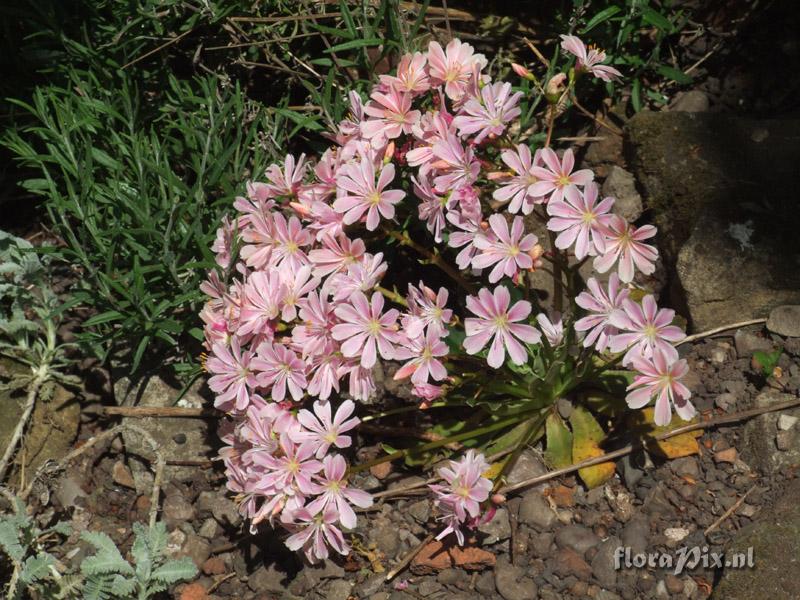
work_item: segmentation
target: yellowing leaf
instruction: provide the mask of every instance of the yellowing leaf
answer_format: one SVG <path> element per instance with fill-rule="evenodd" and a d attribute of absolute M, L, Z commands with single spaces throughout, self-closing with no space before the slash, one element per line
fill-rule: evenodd
<path fill-rule="evenodd" d="M 490 466 L 483 474 L 482 472 L 482 477 L 492 480 L 499 476 L 502 470 L 505 461 L 499 461 L 490 465 Z"/>
<path fill-rule="evenodd" d="M 582 407 L 576 407 L 570 416 L 573 434 L 572 453 L 572 458 L 575 463 L 600 456 L 605 452 L 600 448 L 600 443 L 605 437 L 605 433 L 589 411 Z M 601 485 L 613 476 L 615 469 L 615 463 L 611 461 L 579 469 L 579 475 L 589 489 Z"/>
<path fill-rule="evenodd" d="M 666 426 L 656 426 L 654 422 L 654 407 L 647 407 L 639 411 L 630 413 L 628 423 L 634 436 L 642 439 L 648 450 L 669 459 L 673 459 L 697 454 L 699 450 L 697 439 L 703 433 L 699 430 L 685 433 L 657 442 L 653 437 L 689 423 L 698 421 L 696 419 L 689 422 L 683 421 L 677 414 L 673 413 L 671 422 Z"/>
<path fill-rule="evenodd" d="M 562 468 L 572 464 L 572 444 L 573 438 L 572 434 L 558 414 L 554 412 L 547 416 L 546 425 L 546 434 L 547 448 L 545 453 L 545 457 L 550 465 L 554 468 Z"/>

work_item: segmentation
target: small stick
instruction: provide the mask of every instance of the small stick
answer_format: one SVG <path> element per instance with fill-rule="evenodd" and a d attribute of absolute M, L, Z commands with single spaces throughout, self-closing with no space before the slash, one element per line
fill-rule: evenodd
<path fill-rule="evenodd" d="M 218 418 L 222 415 L 214 409 L 184 407 L 156 407 L 138 406 L 134 407 L 120 406 L 109 406 L 107 407 L 102 407 L 99 412 L 106 415 L 120 416 L 134 418 Z"/>
<path fill-rule="evenodd" d="M 546 68 L 549 68 L 550 64 L 548 59 L 544 57 L 535 45 L 527 38 L 523 38 L 523 40 L 529 48 Z"/>
<path fill-rule="evenodd" d="M 49 375 L 49 364 L 45 364 L 40 366 L 36 375 L 29 387 L 24 410 L 16 426 L 9 442 L 0 461 L 0 483 L 4 479 L 6 472 L 18 443 L 22 437 L 28 422 L 35 406 L 36 398 L 41 387 L 47 379 Z"/>
<path fill-rule="evenodd" d="M 127 63 L 121 67 L 123 70 L 158 52 L 179 41 L 194 30 L 190 29 L 175 37 Z"/>
<path fill-rule="evenodd" d="M 652 441 L 659 441 L 692 431 L 714 427 L 719 425 L 741 421 L 763 414 L 789 409 L 800 405 L 800 398 L 764 407 L 744 411 L 678 427 L 674 429 L 651 437 Z M 529 479 L 500 489 L 498 493 L 505 494 L 545 482 L 556 477 L 574 472 L 585 467 L 591 466 L 622 457 L 643 446 L 643 442 L 639 440 L 634 444 L 630 444 L 618 450 L 585 460 L 565 468 L 555 470 L 540 476 Z"/>
<path fill-rule="evenodd" d="M 743 327 L 753 325 L 765 323 L 768 320 L 765 318 L 758 318 L 722 326 L 709 330 L 690 335 L 675 344 L 676 346 L 687 343 L 729 330 Z"/>
<path fill-rule="evenodd" d="M 747 492 L 745 492 L 739 500 L 727 510 L 714 522 L 710 526 L 704 530 L 704 536 L 708 536 L 709 533 L 713 531 L 736 511 L 741 505 L 750 493 L 756 489 L 757 485 L 753 485 Z"/>
<path fill-rule="evenodd" d="M 210 594 L 216 590 L 221 584 L 235 576 L 236 574 L 234 571 L 225 575 L 218 579 L 210 586 L 206 592 L 206 594 Z"/>
<path fill-rule="evenodd" d="M 394 577 L 406 568 L 417 554 L 429 543 L 433 540 L 435 534 L 431 533 L 404 557 L 400 561 L 385 577 L 385 581 L 387 582 L 391 581 Z"/>

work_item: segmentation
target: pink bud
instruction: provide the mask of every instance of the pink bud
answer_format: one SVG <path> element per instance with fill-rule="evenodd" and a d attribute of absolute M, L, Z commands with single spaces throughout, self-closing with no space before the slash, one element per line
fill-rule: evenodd
<path fill-rule="evenodd" d="M 394 141 L 391 141 L 387 146 L 383 156 L 383 160 L 384 164 L 388 164 L 392 159 L 394 155 L 396 146 Z"/>
<path fill-rule="evenodd" d="M 527 79 L 531 81 L 535 81 L 535 76 L 525 67 L 516 63 L 512 63 L 512 69 L 520 78 Z"/>
<path fill-rule="evenodd" d="M 491 502 L 496 505 L 499 506 L 504 504 L 507 500 L 506 496 L 502 494 L 498 493 L 497 493 L 491 496 Z"/>
<path fill-rule="evenodd" d="M 304 217 L 309 217 L 311 213 L 310 209 L 301 203 L 295 202 L 290 202 L 289 205 L 299 216 Z"/>

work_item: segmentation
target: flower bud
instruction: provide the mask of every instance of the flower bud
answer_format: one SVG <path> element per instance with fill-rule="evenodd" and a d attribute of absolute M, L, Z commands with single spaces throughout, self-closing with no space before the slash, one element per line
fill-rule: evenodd
<path fill-rule="evenodd" d="M 305 218 L 309 217 L 311 213 L 310 208 L 301 203 L 297 202 L 290 202 L 289 205 L 298 215 Z"/>
<path fill-rule="evenodd" d="M 545 87 L 545 95 L 549 103 L 553 104 L 557 103 L 566 88 L 565 83 L 567 76 L 563 73 L 559 73 L 552 77 L 547 83 Z"/>
<path fill-rule="evenodd" d="M 384 153 L 383 159 L 383 163 L 386 164 L 390 163 L 395 153 L 395 142 L 391 141 L 387 146 Z"/>
<path fill-rule="evenodd" d="M 512 70 L 520 77 L 532 81 L 536 81 L 535 76 L 525 67 L 516 63 L 512 63 Z"/>
<path fill-rule="evenodd" d="M 498 493 L 497 493 L 491 496 L 491 502 L 495 505 L 499 506 L 504 504 L 507 500 L 506 496 L 502 494 Z"/>

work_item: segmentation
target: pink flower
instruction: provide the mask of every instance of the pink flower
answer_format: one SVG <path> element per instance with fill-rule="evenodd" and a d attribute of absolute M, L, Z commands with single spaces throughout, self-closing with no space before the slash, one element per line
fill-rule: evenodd
<path fill-rule="evenodd" d="M 413 148 L 407 152 L 406 157 L 409 166 L 416 167 L 421 167 L 420 172 L 425 172 L 430 169 L 430 164 L 435 158 L 433 152 L 433 146 L 436 142 L 446 139 L 449 135 L 457 133 L 452 125 L 453 117 L 444 110 L 434 112 L 427 112 L 413 128 L 413 136 L 423 143 Z"/>
<path fill-rule="evenodd" d="M 274 330 L 274 321 L 277 317 L 286 294 L 287 290 L 281 279 L 280 274 L 276 271 L 267 272 L 263 271 L 256 271 L 251 274 L 246 281 L 240 310 L 238 335 L 244 336 L 252 334 L 268 334 L 270 337 Z"/>
<path fill-rule="evenodd" d="M 215 407 L 225 411 L 235 410 L 240 412 L 245 410 L 250 402 L 250 394 L 257 384 L 257 378 L 251 367 L 254 352 L 248 350 L 242 351 L 238 338 L 233 336 L 230 347 L 226 347 L 221 344 L 215 344 L 212 348 L 212 354 L 206 362 L 206 369 L 213 375 L 208 381 L 209 388 L 217 394 L 215 401 Z"/>
<path fill-rule="evenodd" d="M 465 270 L 469 267 L 478 249 L 474 243 L 484 235 L 477 220 L 456 210 L 450 210 L 447 215 L 447 220 L 461 230 L 450 234 L 448 242 L 449 246 L 455 248 L 462 248 L 456 258 L 456 264 L 460 269 Z"/>
<path fill-rule="evenodd" d="M 361 261 L 349 266 L 346 273 L 339 273 L 327 279 L 325 290 L 333 292 L 334 300 L 338 302 L 349 299 L 353 293 L 360 291 L 366 293 L 373 289 L 380 281 L 389 266 L 383 259 L 383 254 L 379 253 L 373 256 L 365 252 Z"/>
<path fill-rule="evenodd" d="M 358 263 L 365 254 L 365 243 L 360 239 L 350 240 L 346 235 L 342 234 L 336 237 L 327 235 L 321 238 L 322 248 L 311 250 L 308 254 L 309 259 L 314 266 L 314 276 L 322 277 L 347 269 L 349 265 Z"/>
<path fill-rule="evenodd" d="M 407 298 L 409 313 L 403 317 L 402 322 L 406 335 L 410 338 L 416 338 L 423 335 L 425 328 L 432 329 L 437 336 L 441 337 L 447 334 L 447 324 L 452 318 L 453 311 L 446 308 L 449 292 L 442 286 L 437 293 L 420 281 L 418 289 L 409 283 Z"/>
<path fill-rule="evenodd" d="M 471 135 L 477 132 L 473 142 L 477 144 L 488 136 L 495 137 L 500 136 L 505 130 L 507 123 L 520 116 L 521 110 L 518 105 L 522 92 L 511 94 L 511 84 L 507 82 L 503 83 L 498 82 L 482 87 L 480 98 L 469 98 L 463 107 L 462 113 L 454 119 L 454 124 L 462 136 Z"/>
<path fill-rule="evenodd" d="M 567 35 L 561 35 L 562 42 L 561 47 L 567 52 L 573 55 L 577 58 L 576 63 L 576 72 L 589 72 L 593 75 L 605 81 L 610 81 L 615 78 L 623 76 L 619 71 L 612 67 L 600 64 L 606 60 L 606 52 L 595 49 L 588 50 L 584 43 L 577 36 Z"/>
<path fill-rule="evenodd" d="M 422 399 L 422 402 L 420 408 L 426 408 L 430 402 L 443 396 L 444 392 L 444 387 L 428 383 L 423 383 L 421 384 L 415 384 L 412 389 L 411 394 Z"/>
<path fill-rule="evenodd" d="M 387 219 L 393 218 L 395 213 L 394 205 L 398 203 L 406 196 L 402 190 L 384 190 L 395 178 L 395 169 L 393 164 L 386 165 L 380 172 L 377 186 L 375 182 L 375 168 L 371 160 L 367 157 L 363 157 L 358 164 L 349 164 L 342 167 L 337 182 L 343 194 L 337 198 L 333 205 L 333 209 L 344 214 L 344 223 L 348 225 L 355 223 L 367 212 L 366 226 L 370 232 L 377 228 L 381 216 Z"/>
<path fill-rule="evenodd" d="M 656 228 L 650 225 L 645 225 L 639 228 L 629 224 L 621 217 L 617 215 L 613 215 L 608 224 L 604 246 L 604 253 L 594 259 L 593 266 L 598 272 L 603 273 L 609 270 L 615 262 L 619 261 L 618 267 L 619 277 L 622 282 L 628 283 L 633 280 L 634 272 L 634 266 L 647 276 L 655 271 L 655 262 L 658 256 L 657 250 L 652 246 L 643 242 L 656 234 Z"/>
<path fill-rule="evenodd" d="M 594 176 L 592 170 L 586 169 L 573 172 L 574 164 L 574 156 L 571 149 L 566 150 L 561 161 L 552 149 L 545 148 L 541 150 L 541 157 L 546 167 L 533 167 L 533 173 L 540 181 L 533 185 L 532 192 L 534 196 L 545 196 L 550 195 L 550 202 L 560 202 L 565 195 L 573 197 L 577 195 L 577 186 L 584 186 L 593 180 Z"/>
<path fill-rule="evenodd" d="M 342 369 L 342 360 L 338 352 L 338 347 L 332 342 L 325 347 L 321 353 L 312 356 L 309 370 L 312 376 L 307 389 L 308 394 L 313 397 L 318 397 L 321 401 L 326 401 L 334 390 L 338 393 L 340 389 L 339 383 L 340 373 Z"/>
<path fill-rule="evenodd" d="M 373 92 L 371 96 L 372 100 L 364 109 L 365 113 L 375 119 L 361 122 L 361 130 L 364 137 L 370 139 L 380 136 L 384 139 L 389 140 L 397 138 L 402 134 L 411 134 L 412 125 L 420 119 L 420 110 L 411 110 L 412 94 L 400 92 L 395 88 L 390 88 L 389 93 Z"/>
<path fill-rule="evenodd" d="M 430 83 L 428 75 L 425 68 L 427 60 L 426 56 L 416 51 L 414 54 L 407 54 L 403 55 L 397 68 L 396 76 L 386 75 L 380 75 L 380 82 L 384 85 L 402 92 L 414 94 L 419 94 L 430 90 Z"/>
<path fill-rule="evenodd" d="M 344 356 L 349 357 L 361 355 L 360 363 L 363 368 L 370 369 L 376 362 L 378 352 L 386 360 L 392 359 L 394 355 L 394 345 L 398 340 L 397 327 L 396 323 L 399 313 L 395 308 L 382 313 L 384 302 L 383 296 L 378 291 L 373 294 L 370 303 L 362 292 L 358 291 L 350 296 L 349 303 L 339 305 L 334 312 L 343 322 L 334 326 L 332 332 L 334 339 L 342 341 L 341 349 Z"/>
<path fill-rule="evenodd" d="M 348 448 L 352 442 L 350 437 L 342 434 L 355 428 L 361 421 L 357 418 L 349 418 L 355 410 L 355 405 L 352 400 L 345 400 L 339 407 L 332 419 L 331 412 L 331 406 L 329 402 L 315 401 L 313 405 L 314 413 L 304 409 L 298 412 L 297 418 L 304 430 L 298 432 L 293 435 L 293 441 L 300 443 L 307 443 L 316 449 L 316 458 L 322 458 L 331 446 L 338 448 Z"/>
<path fill-rule="evenodd" d="M 671 421 L 671 405 L 675 405 L 675 410 L 683 420 L 689 420 L 695 416 L 696 412 L 694 407 L 688 400 L 691 396 L 691 392 L 684 384 L 679 381 L 689 370 L 686 360 L 670 361 L 660 352 L 656 350 L 650 358 L 646 358 L 640 355 L 635 355 L 632 360 L 633 366 L 639 373 L 634 379 L 633 383 L 629 385 L 626 400 L 629 407 L 635 409 L 641 408 L 649 403 L 652 397 L 656 397 L 654 421 L 659 426 L 667 426 Z"/>
<path fill-rule="evenodd" d="M 487 361 L 494 369 L 503 365 L 506 349 L 515 364 L 523 364 L 527 358 L 527 352 L 517 339 L 530 343 L 538 343 L 542 336 L 533 326 L 517 323 L 526 319 L 531 311 L 531 304 L 526 301 L 518 301 L 509 310 L 510 294 L 505 286 L 497 286 L 492 294 L 485 287 L 478 291 L 478 297 L 467 296 L 466 303 L 467 309 L 479 317 L 465 319 L 466 338 L 463 345 L 468 354 L 476 354 L 492 339 Z"/>
<path fill-rule="evenodd" d="M 258 381 L 259 385 L 265 387 L 271 387 L 271 398 L 278 402 L 283 401 L 286 395 L 287 387 L 293 399 L 297 401 L 302 400 L 307 385 L 305 363 L 292 351 L 281 344 L 274 344 L 267 342 L 259 347 L 257 356 L 252 361 L 253 368 L 259 370 Z"/>
<path fill-rule="evenodd" d="M 242 239 L 245 243 L 239 253 L 249 268 L 263 268 L 269 264 L 274 243 L 275 230 L 271 213 L 263 213 L 257 212 L 250 215 L 249 225 L 242 230 Z"/>
<path fill-rule="evenodd" d="M 537 237 L 531 233 L 523 237 L 524 231 L 523 217 L 515 216 L 510 232 L 508 222 L 501 214 L 494 214 L 489 219 L 489 224 L 496 239 L 483 236 L 475 239 L 475 245 L 481 252 L 471 261 L 474 268 L 484 268 L 495 265 L 489 275 L 489 281 L 494 284 L 504 276 L 512 277 L 521 269 L 528 269 L 534 263 L 529 253 L 537 242 Z"/>
<path fill-rule="evenodd" d="M 594 345 L 597 352 L 603 352 L 609 348 L 611 339 L 618 331 L 610 322 L 610 315 L 622 307 L 623 301 L 629 297 L 629 289 L 620 287 L 620 280 L 616 273 L 610 276 L 607 293 L 594 278 L 590 278 L 587 282 L 588 291 L 581 292 L 575 299 L 577 305 L 591 313 L 576 322 L 574 327 L 577 332 L 590 331 L 583 341 L 584 348 Z"/>
<path fill-rule="evenodd" d="M 305 159 L 305 154 L 301 154 L 300 158 L 295 162 L 293 155 L 287 154 L 284 164 L 284 169 L 282 172 L 279 166 L 274 164 L 269 166 L 266 171 L 266 175 L 269 182 L 267 186 L 267 190 L 269 197 L 296 197 L 298 191 L 299 191 L 306 168 Z"/>
<path fill-rule="evenodd" d="M 267 469 L 260 478 L 259 485 L 265 488 L 270 488 L 288 495 L 295 495 L 298 491 L 305 496 L 316 493 L 316 487 L 311 478 L 324 467 L 318 460 L 313 459 L 314 449 L 310 444 L 296 444 L 288 435 L 284 434 L 279 437 L 280 454 L 270 454 L 262 453 L 254 456 L 254 461 Z"/>
<path fill-rule="evenodd" d="M 640 355 L 648 359 L 656 352 L 661 352 L 670 364 L 678 359 L 678 353 L 673 344 L 683 339 L 685 335 L 681 329 L 671 324 L 676 313 L 670 309 L 659 309 L 653 296 L 648 295 L 643 298 L 641 305 L 629 299 L 622 301 L 622 308 L 613 312 L 610 317 L 610 323 L 616 327 L 630 333 L 620 333 L 612 337 L 610 342 L 612 353 L 628 350 L 623 360 L 623 364 L 629 364 L 635 356 Z"/>
<path fill-rule="evenodd" d="M 427 383 L 430 377 L 436 381 L 441 380 L 447 377 L 447 370 L 438 358 L 448 355 L 448 345 L 441 340 L 434 329 L 429 328 L 424 336 L 408 340 L 395 349 L 395 359 L 409 361 L 398 369 L 394 376 L 395 380 L 404 379 L 410 375 L 412 383 L 417 385 Z"/>
<path fill-rule="evenodd" d="M 480 170 L 480 164 L 476 161 L 471 147 L 464 148 L 462 142 L 454 135 L 449 135 L 446 139 L 438 141 L 433 145 L 432 152 L 437 161 L 432 164 L 438 169 L 440 165 L 443 173 L 434 178 L 434 184 L 438 192 L 443 193 L 454 190 L 463 186 L 470 185 L 476 181 Z"/>
<path fill-rule="evenodd" d="M 445 206 L 445 198 L 436 194 L 436 192 L 432 187 L 430 182 L 426 176 L 420 173 L 419 181 L 412 176 L 413 188 L 416 196 L 423 201 L 419 204 L 418 211 L 418 215 L 421 220 L 426 221 L 427 229 L 434 235 L 434 239 L 437 243 L 441 243 L 442 239 L 442 232 L 445 228 L 446 222 L 444 210 Z"/>
<path fill-rule="evenodd" d="M 308 510 L 313 514 L 323 512 L 329 507 L 335 508 L 339 521 L 346 529 L 353 529 L 357 523 L 357 517 L 350 504 L 366 509 L 374 503 L 370 494 L 362 490 L 348 486 L 346 480 L 346 462 L 342 455 L 326 455 L 323 461 L 323 474 L 317 476 L 320 495 L 307 506 Z"/>
<path fill-rule="evenodd" d="M 232 224 L 228 217 L 224 216 L 222 219 L 222 226 L 217 229 L 216 236 L 211 248 L 216 255 L 215 261 L 221 268 L 225 269 L 229 268 L 233 249 L 238 232 L 238 225 L 236 220 Z"/>
<path fill-rule="evenodd" d="M 295 272 L 308 263 L 308 259 L 303 249 L 313 243 L 313 238 L 310 232 L 304 229 L 299 219 L 293 215 L 287 222 L 282 213 L 274 212 L 273 217 L 274 234 L 273 239 L 273 247 L 270 262 L 276 268 L 286 268 Z"/>
<path fill-rule="evenodd" d="M 445 51 L 438 42 L 430 42 L 428 52 L 429 74 L 433 85 L 444 85 L 445 92 L 450 99 L 459 100 L 464 94 L 472 74 L 473 65 L 483 68 L 488 63 L 482 54 L 474 54 L 474 49 L 469 44 L 463 43 L 457 39 L 453 39 L 448 44 Z"/>
<path fill-rule="evenodd" d="M 377 389 L 373 378 L 371 369 L 363 368 L 359 361 L 351 361 L 342 367 L 342 375 L 348 374 L 349 393 L 355 400 L 366 401 L 372 396 Z"/>
<path fill-rule="evenodd" d="M 551 347 L 556 347 L 560 345 L 563 340 L 564 332 L 564 325 L 560 313 L 555 312 L 552 316 L 552 320 L 544 313 L 538 314 L 536 318 L 538 325 Z"/>
<path fill-rule="evenodd" d="M 574 194 L 565 195 L 562 200 L 555 201 L 551 199 L 547 206 L 547 213 L 552 216 L 547 223 L 547 228 L 552 231 L 560 232 L 555 241 L 556 248 L 565 249 L 575 244 L 575 256 L 579 261 L 588 256 L 603 252 L 604 248 L 604 232 L 613 215 L 609 214 L 615 200 L 609 196 L 597 204 L 598 188 L 594 182 L 588 182 L 583 193 L 578 191 Z"/>
<path fill-rule="evenodd" d="M 302 549 L 307 559 L 312 563 L 328 558 L 329 554 L 328 545 L 341 555 L 349 555 L 349 548 L 342 533 L 334 524 L 340 519 L 334 506 L 330 506 L 314 516 L 306 507 L 291 512 L 284 521 L 284 525 L 299 530 L 284 541 L 287 548 L 294 551 Z"/>
<path fill-rule="evenodd" d="M 331 334 L 333 325 L 335 321 L 333 308 L 329 303 L 326 296 L 316 291 L 312 291 L 303 299 L 298 302 L 300 323 L 292 331 L 292 342 L 301 349 L 303 356 L 316 355 L 321 353 L 332 340 Z"/>
<path fill-rule="evenodd" d="M 285 290 L 281 313 L 281 317 L 284 322 L 289 323 L 293 321 L 297 315 L 297 305 L 305 296 L 318 287 L 320 283 L 320 278 L 312 276 L 312 266 L 306 265 L 297 270 L 282 269 L 281 276 Z"/>
<path fill-rule="evenodd" d="M 533 173 L 534 166 L 539 164 L 540 151 L 538 150 L 533 160 L 529 147 L 520 143 L 515 151 L 511 150 L 506 150 L 501 153 L 501 157 L 504 163 L 516 173 L 506 184 L 494 191 L 493 198 L 501 202 L 509 202 L 508 211 L 514 215 L 521 210 L 526 215 L 532 212 L 535 204 L 540 204 L 544 202 L 544 198 L 533 193 L 533 186 L 539 181 Z"/>

